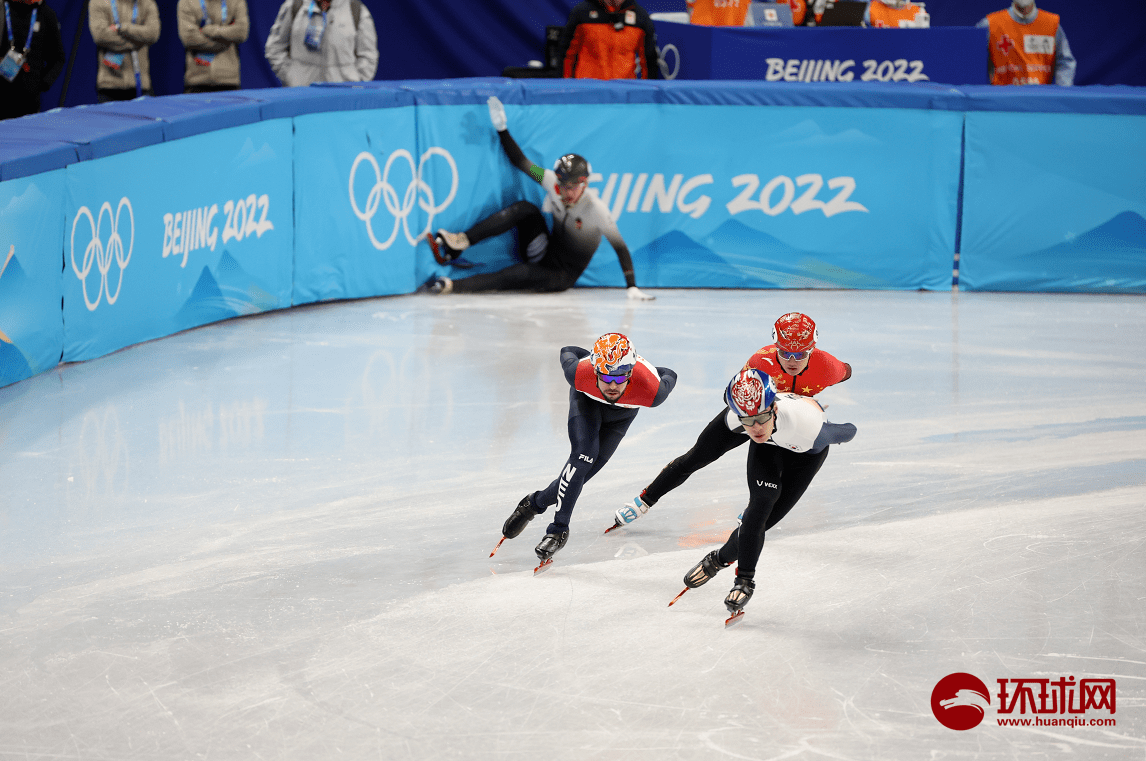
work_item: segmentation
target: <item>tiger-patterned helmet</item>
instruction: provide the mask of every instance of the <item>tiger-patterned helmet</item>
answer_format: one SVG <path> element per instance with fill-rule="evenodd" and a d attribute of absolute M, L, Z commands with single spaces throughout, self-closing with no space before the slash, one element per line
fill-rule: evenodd
<path fill-rule="evenodd" d="M 752 368 L 740 371 L 730 382 L 725 390 L 725 402 L 737 417 L 752 417 L 763 413 L 771 407 L 776 396 L 776 389 L 771 376 Z"/>
<path fill-rule="evenodd" d="M 631 375 L 633 368 L 636 363 L 636 355 L 629 340 L 625 335 L 618 333 L 607 333 L 599 338 L 595 343 L 590 355 L 590 361 L 597 375 L 624 376 Z"/>

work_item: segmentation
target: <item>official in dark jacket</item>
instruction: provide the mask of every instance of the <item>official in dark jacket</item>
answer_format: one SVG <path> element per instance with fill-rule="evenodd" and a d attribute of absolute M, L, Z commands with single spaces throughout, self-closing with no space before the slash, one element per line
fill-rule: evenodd
<path fill-rule="evenodd" d="M 0 33 L 0 120 L 40 112 L 40 94 L 49 89 L 63 68 L 65 59 L 57 15 L 41 0 L 3 0 L 5 21 Z"/>

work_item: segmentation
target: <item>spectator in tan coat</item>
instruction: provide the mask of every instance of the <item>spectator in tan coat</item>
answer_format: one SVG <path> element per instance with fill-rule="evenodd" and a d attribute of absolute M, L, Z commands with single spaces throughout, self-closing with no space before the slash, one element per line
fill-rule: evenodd
<path fill-rule="evenodd" d="M 186 49 L 185 64 L 184 92 L 210 92 L 239 89 L 241 85 L 240 64 L 237 46 L 249 37 L 249 19 L 246 0 L 179 0 L 177 8 L 178 34 Z"/>
<path fill-rule="evenodd" d="M 97 93 L 99 102 L 114 100 L 129 100 L 143 94 L 153 95 L 149 62 L 149 47 L 160 38 L 160 20 L 155 0 L 89 0 L 89 28 L 98 49 Z"/>

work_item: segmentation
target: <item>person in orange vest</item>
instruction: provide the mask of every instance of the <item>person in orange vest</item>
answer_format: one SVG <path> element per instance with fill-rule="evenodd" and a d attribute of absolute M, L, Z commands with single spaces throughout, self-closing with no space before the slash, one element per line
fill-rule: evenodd
<path fill-rule="evenodd" d="M 626 79 L 659 79 L 660 75 L 655 39 L 655 29 L 648 12 L 633 0 L 584 0 L 572 8 L 559 42 L 563 60 L 563 74 L 565 78 Z"/>
<path fill-rule="evenodd" d="M 925 28 L 929 26 L 929 16 L 923 8 L 907 0 L 870 0 L 864 14 L 864 22 L 865 26 L 876 28 Z"/>
<path fill-rule="evenodd" d="M 696 25 L 719 26 L 744 26 L 751 0 L 687 0 L 687 6 L 690 13 L 690 22 Z"/>
<path fill-rule="evenodd" d="M 1014 0 L 1010 7 L 990 14 L 978 23 L 977 27 L 989 29 L 988 72 L 990 83 L 997 85 L 1054 84 L 1065 86 L 1072 86 L 1077 62 L 1072 54 L 1058 15 L 1037 9 L 1034 0 Z"/>
<path fill-rule="evenodd" d="M 794 26 L 814 26 L 820 21 L 824 10 L 826 6 L 826 0 L 787 0 L 792 12 Z M 811 13 L 809 13 L 809 6 L 811 6 Z"/>

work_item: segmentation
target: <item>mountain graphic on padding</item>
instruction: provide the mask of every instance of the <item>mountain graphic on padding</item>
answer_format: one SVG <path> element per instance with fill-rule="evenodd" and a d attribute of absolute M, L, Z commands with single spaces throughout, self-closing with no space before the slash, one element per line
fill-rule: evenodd
<path fill-rule="evenodd" d="M 633 253 L 634 267 L 641 275 L 641 281 L 660 287 L 797 288 L 880 288 L 889 284 L 869 273 L 853 271 L 832 263 L 841 257 L 797 249 L 770 235 L 730 218 L 698 241 L 679 231 L 668 232 Z"/>
<path fill-rule="evenodd" d="M 9 303 L 14 303 L 15 295 L 24 288 L 28 278 L 17 257 L 11 252 L 6 253 L 0 253 L 0 304 Z"/>
<path fill-rule="evenodd" d="M 766 233 L 755 229 L 735 219 L 729 219 L 703 238 L 702 242 L 713 250 L 722 254 L 751 255 L 755 257 L 765 254 L 772 261 L 795 260 L 808 255 L 808 252 L 795 248 Z"/>
<path fill-rule="evenodd" d="M 215 278 L 208 267 L 204 266 L 190 296 L 175 316 L 176 328 L 180 330 L 212 322 L 232 318 L 240 313 L 230 308 Z"/>
<path fill-rule="evenodd" d="M 1146 219 L 1134 212 L 1127 211 L 1117 215 L 1105 223 L 1062 243 L 1017 257 L 1025 268 L 1032 272 L 1035 285 L 1047 289 L 1120 291 L 1141 292 L 1146 289 Z M 992 283 L 992 287 L 1006 286 Z"/>
<path fill-rule="evenodd" d="M 248 314 L 270 310 L 280 307 L 278 300 L 260 285 L 256 281 L 227 250 L 224 250 L 214 274 L 217 282 L 230 307 L 242 314 Z"/>
<path fill-rule="evenodd" d="M 869 272 L 859 272 L 839 266 L 840 256 L 796 248 L 771 235 L 734 219 L 728 219 L 702 239 L 702 243 L 715 252 L 750 282 L 781 288 L 887 288 L 889 283 Z"/>
<path fill-rule="evenodd" d="M 0 386 L 7 385 L 31 376 L 33 372 L 25 355 L 4 330 L 5 314 L 4 305 L 18 305 L 17 296 L 28 281 L 27 276 L 11 249 L 7 254 L 0 254 Z"/>
<path fill-rule="evenodd" d="M 0 386 L 8 385 L 29 377 L 33 374 L 31 367 L 22 351 L 0 330 Z"/>
<path fill-rule="evenodd" d="M 261 287 L 228 251 L 224 250 L 214 273 L 205 265 L 190 296 L 175 316 L 177 330 L 279 307 L 276 298 Z"/>
<path fill-rule="evenodd" d="M 1146 251 L 1146 219 L 1134 212 L 1127 211 L 1119 214 L 1107 222 L 1068 241 L 1032 254 L 1057 251 L 1070 252 L 1095 252 L 1102 253 L 1127 250 L 1138 252 Z"/>
<path fill-rule="evenodd" d="M 640 275 L 642 285 L 647 283 L 651 287 L 680 286 L 685 282 L 691 287 L 742 287 L 761 284 L 757 282 L 750 283 L 738 270 L 719 255 L 682 232 L 673 230 L 659 237 L 632 252 L 633 267 Z"/>

